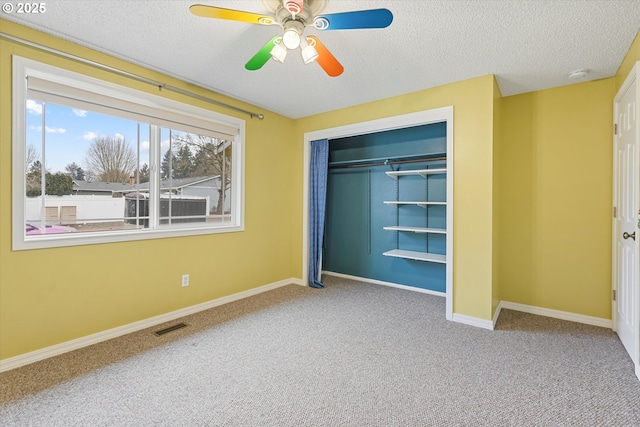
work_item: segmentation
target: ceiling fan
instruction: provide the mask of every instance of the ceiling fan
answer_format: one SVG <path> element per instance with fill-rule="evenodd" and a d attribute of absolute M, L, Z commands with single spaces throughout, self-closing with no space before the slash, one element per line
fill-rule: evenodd
<path fill-rule="evenodd" d="M 390 25 L 393 19 L 392 13 L 386 8 L 327 14 L 321 14 L 329 0 L 262 0 L 265 6 L 271 11 L 272 15 L 261 14 L 198 4 L 192 5 L 189 10 L 195 15 L 202 17 L 231 20 L 261 25 L 279 25 L 283 30 L 282 35 L 275 36 L 264 45 L 245 65 L 246 70 L 257 70 L 261 68 L 272 58 L 279 62 L 284 62 L 288 51 L 300 48 L 302 57 L 305 64 L 316 61 L 328 75 L 334 77 L 339 76 L 344 70 L 343 66 L 314 35 L 303 35 L 307 27 L 323 31 L 334 30 L 384 28 Z"/>

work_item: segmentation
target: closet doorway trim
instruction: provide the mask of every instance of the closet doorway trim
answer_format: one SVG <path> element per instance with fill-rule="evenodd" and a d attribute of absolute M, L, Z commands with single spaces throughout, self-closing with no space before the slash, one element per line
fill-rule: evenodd
<path fill-rule="evenodd" d="M 446 275 L 446 320 L 453 320 L 453 289 L 454 283 L 453 276 L 454 248 L 453 243 L 454 223 L 453 218 L 454 208 L 453 179 L 454 175 L 453 142 L 453 105 L 439 108 L 427 110 L 331 128 L 304 133 L 303 184 L 302 253 L 302 278 L 304 283 L 308 283 L 308 259 L 309 205 L 308 201 L 309 191 L 311 141 L 325 138 L 332 139 L 348 137 L 429 124 L 446 122 L 447 159 L 446 163 L 447 173 L 447 235 L 446 240 L 447 252 Z"/>

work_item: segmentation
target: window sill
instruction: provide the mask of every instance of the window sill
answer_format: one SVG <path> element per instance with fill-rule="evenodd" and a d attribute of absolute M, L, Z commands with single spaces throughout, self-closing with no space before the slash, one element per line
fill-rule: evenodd
<path fill-rule="evenodd" d="M 194 236 L 236 232 L 240 232 L 244 231 L 244 225 L 236 225 L 209 227 L 195 227 L 187 225 L 178 227 L 174 226 L 170 229 L 147 229 L 115 231 L 57 235 L 28 236 L 24 237 L 18 232 L 14 231 L 13 251 L 88 245 L 115 243 L 134 241 L 166 238 L 189 237 Z"/>

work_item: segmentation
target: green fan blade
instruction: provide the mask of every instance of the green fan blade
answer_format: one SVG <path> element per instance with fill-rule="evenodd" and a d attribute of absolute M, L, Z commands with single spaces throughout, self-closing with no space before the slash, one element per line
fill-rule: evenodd
<path fill-rule="evenodd" d="M 263 67 L 268 61 L 271 57 L 270 53 L 275 44 L 279 42 L 282 36 L 275 36 L 260 49 L 246 64 L 245 67 L 248 70 L 257 70 Z"/>

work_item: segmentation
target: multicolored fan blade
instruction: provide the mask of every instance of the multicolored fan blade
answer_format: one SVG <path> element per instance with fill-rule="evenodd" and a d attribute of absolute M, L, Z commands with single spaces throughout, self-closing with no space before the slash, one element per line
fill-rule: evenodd
<path fill-rule="evenodd" d="M 191 13 L 197 16 L 209 18 L 213 18 L 230 20 L 244 22 L 253 24 L 270 25 L 276 24 L 275 19 L 270 16 L 236 10 L 198 4 L 190 6 Z"/>
<path fill-rule="evenodd" d="M 275 36 L 266 44 L 245 64 L 245 69 L 253 71 L 262 68 L 271 58 L 270 52 L 274 45 L 280 42 L 282 36 Z"/>
<path fill-rule="evenodd" d="M 393 20 L 393 14 L 387 9 L 381 9 L 377 9 L 356 11 L 330 14 L 320 15 L 315 18 L 313 25 L 320 30 L 334 30 L 357 29 L 380 28 L 384 28 L 389 26 Z"/>
<path fill-rule="evenodd" d="M 319 40 L 316 36 L 308 36 L 307 40 L 310 45 L 314 46 L 318 53 L 318 57 L 316 61 L 320 66 L 328 75 L 332 77 L 336 77 L 342 74 L 344 70 L 344 68 L 339 62 L 328 50 Z"/>

